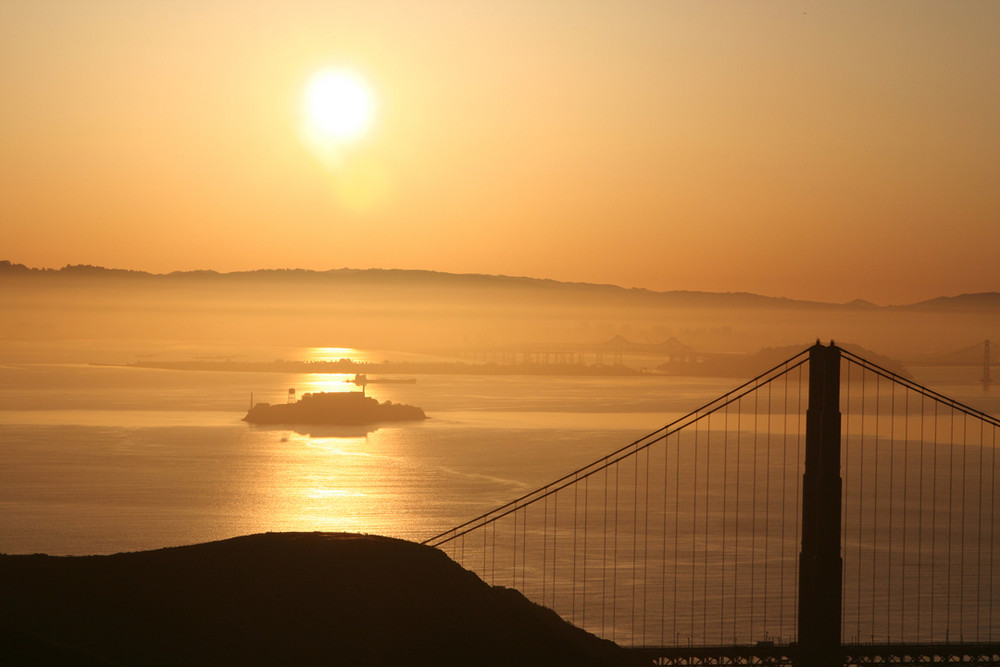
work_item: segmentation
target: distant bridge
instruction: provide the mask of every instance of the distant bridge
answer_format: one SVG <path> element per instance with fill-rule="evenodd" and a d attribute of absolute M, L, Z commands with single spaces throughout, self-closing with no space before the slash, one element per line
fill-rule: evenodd
<path fill-rule="evenodd" d="M 736 665 L 1000 664 L 1000 556 L 997 442 L 1000 421 L 836 347 L 817 344 L 667 426 L 518 499 L 428 540 L 490 583 L 515 588 L 580 627 L 630 648 L 637 664 Z"/>
<path fill-rule="evenodd" d="M 907 362 L 906 366 L 954 366 L 958 367 L 973 366 L 1000 366 L 1000 346 L 991 346 L 991 341 L 988 339 L 980 343 L 958 350 L 928 358 Z"/>
<path fill-rule="evenodd" d="M 973 346 L 935 358 L 912 362 L 908 366 L 961 367 L 982 367 L 981 381 L 985 389 L 989 389 L 993 382 L 991 368 L 1000 368 L 1000 350 L 994 345 L 992 353 L 990 340 L 986 339 L 981 347 L 979 345 Z"/>

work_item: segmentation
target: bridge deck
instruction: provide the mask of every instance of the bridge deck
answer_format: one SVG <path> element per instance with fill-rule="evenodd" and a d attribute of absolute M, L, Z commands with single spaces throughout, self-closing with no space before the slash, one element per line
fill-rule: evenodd
<path fill-rule="evenodd" d="M 1000 665 L 1000 643 L 914 643 L 910 644 L 842 644 L 842 664 L 846 666 L 881 665 L 972 664 Z M 629 648 L 630 659 L 628 664 L 641 665 L 696 665 L 713 666 L 736 665 L 798 665 L 798 646 L 794 644 L 780 645 L 762 642 L 755 645 L 737 646 L 670 647 L 653 647 Z"/>

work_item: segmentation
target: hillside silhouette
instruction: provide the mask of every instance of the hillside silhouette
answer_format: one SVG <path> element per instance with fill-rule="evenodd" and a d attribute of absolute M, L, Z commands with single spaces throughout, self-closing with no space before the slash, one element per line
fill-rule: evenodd
<path fill-rule="evenodd" d="M 275 665 L 279 664 L 412 665 L 611 665 L 622 659 L 621 648 L 565 623 L 553 612 L 530 602 L 515 590 L 491 587 L 435 549 L 391 538 L 331 533 L 283 533 L 248 536 L 198 545 L 104 556 L 72 557 L 0 554 L 0 663 L 23 665 L 57 664 L 124 665 Z"/>

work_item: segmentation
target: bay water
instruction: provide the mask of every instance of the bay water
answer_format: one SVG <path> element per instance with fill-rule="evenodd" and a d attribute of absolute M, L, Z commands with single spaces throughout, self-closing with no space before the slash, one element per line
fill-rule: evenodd
<path fill-rule="evenodd" d="M 423 407 L 429 420 L 368 427 L 258 427 L 241 421 L 252 401 L 285 402 L 292 387 L 298 395 L 313 391 L 357 391 L 352 374 L 166 370 L 126 365 L 131 362 L 203 359 L 407 361 L 441 360 L 399 352 L 342 348 L 227 347 L 182 342 L 88 341 L 7 342 L 0 352 L 0 553 L 101 554 L 184 545 L 267 531 L 339 531 L 369 533 L 423 541 L 591 463 L 695 409 L 742 383 L 737 378 L 439 374 L 369 375 L 377 379 L 416 378 L 413 384 L 381 383 L 366 387 L 373 398 Z M 846 632 L 849 639 L 891 634 L 876 627 L 877 607 L 889 595 L 861 593 L 862 580 L 875 592 L 880 583 L 871 567 L 847 580 Z M 921 369 L 918 380 L 990 414 L 1000 412 L 1000 390 L 984 390 L 969 369 Z M 975 597 L 976 636 L 990 638 L 1000 631 L 1000 613 L 992 615 L 1000 585 L 993 583 L 995 553 L 979 561 L 967 598 Z M 733 632 L 736 640 L 794 634 L 794 609 L 782 610 L 783 622 L 754 631 L 752 606 L 749 621 Z M 845 549 L 861 563 L 875 562 L 878 546 L 874 529 L 861 531 L 845 533 Z M 717 550 L 707 524 L 703 535 L 692 538 L 704 541 L 704 574 L 735 583 L 736 572 L 709 566 Z M 559 612 L 603 635 L 597 614 L 574 601 Z M 847 501 L 849 513 L 861 460 L 845 461 Z M 791 577 L 798 548 L 793 543 L 781 552 Z M 614 639 L 641 644 L 648 633 L 630 630 Z M 662 635 L 680 637 L 665 620 L 650 621 Z M 982 593 L 981 561 L 989 566 L 989 591 Z M 852 606 L 861 598 L 872 598 L 871 612 Z M 547 601 L 544 586 L 539 600 L 562 608 L 553 591 Z M 995 457 L 990 446 L 988 480 L 995 478 Z M 778 564 L 774 581 L 784 581 L 785 566 Z M 704 464 L 701 478 L 709 485 L 710 467 Z M 912 566 L 902 585 L 920 572 Z M 979 493 L 993 507 L 998 497 Z M 739 604 L 734 594 L 719 606 Z M 996 526 L 987 526 L 991 549 Z M 945 623 L 933 636 L 948 637 Z M 571 581 L 566 597 L 581 587 Z M 789 496 L 789 517 L 798 500 Z M 688 624 L 697 630 L 693 609 Z"/>
<path fill-rule="evenodd" d="M 0 366 L 0 552 L 75 555 L 153 549 L 268 531 L 347 531 L 379 534 L 421 541 L 591 461 L 656 428 L 734 385 L 731 379 L 628 377 L 419 375 L 415 384 L 371 384 L 367 392 L 376 399 L 421 406 L 430 419 L 368 429 L 255 427 L 242 421 L 251 401 L 285 402 L 289 392 L 358 390 L 346 375 L 164 370 L 124 366 L 133 361 L 195 358 L 314 359 L 335 354 L 361 361 L 408 358 L 393 352 L 290 348 L 234 349 L 179 343 L 56 341 L 4 344 Z"/>

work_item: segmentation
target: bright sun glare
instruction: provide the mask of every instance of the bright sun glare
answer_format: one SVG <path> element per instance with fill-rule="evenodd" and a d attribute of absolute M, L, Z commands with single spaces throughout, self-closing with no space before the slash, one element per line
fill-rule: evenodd
<path fill-rule="evenodd" d="M 374 98 L 370 87 L 361 75 L 349 69 L 331 68 L 319 71 L 311 77 L 307 84 L 304 97 L 304 111 L 308 125 L 316 133 L 339 143 L 349 143 L 364 136 L 372 124 L 375 108 Z"/>

